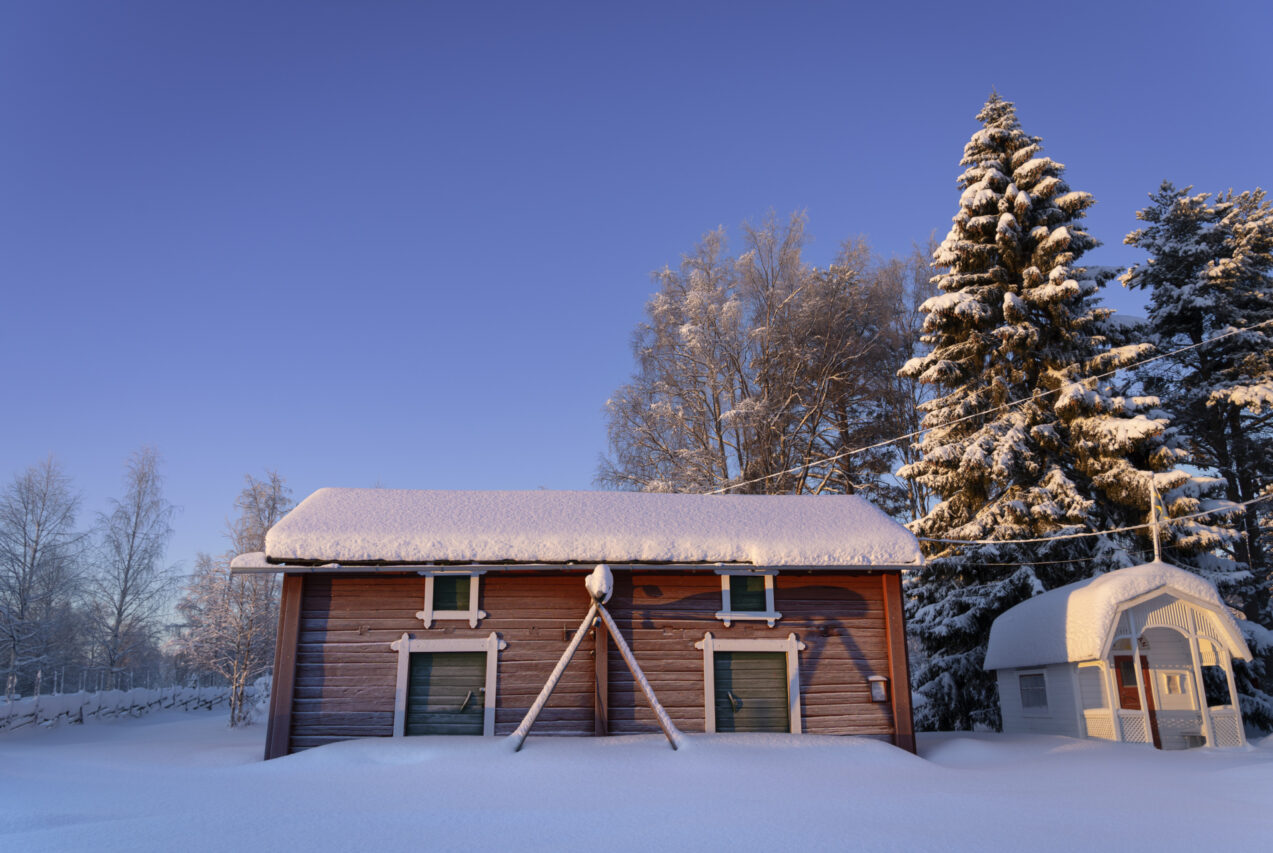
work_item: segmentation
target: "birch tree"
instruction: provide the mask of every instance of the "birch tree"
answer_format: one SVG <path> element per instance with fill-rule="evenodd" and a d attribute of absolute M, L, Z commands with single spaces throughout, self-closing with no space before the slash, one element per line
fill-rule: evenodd
<path fill-rule="evenodd" d="M 879 264 L 863 241 L 850 241 L 827 269 L 814 268 L 803 262 L 804 218 L 796 215 L 783 225 L 771 218 L 760 226 L 744 228 L 744 254 L 730 257 L 722 230 L 709 233 L 677 270 L 665 269 L 654 277 L 659 288 L 635 337 L 636 375 L 606 403 L 611 454 L 604 462 L 598 478 L 605 485 L 654 491 L 707 492 L 726 487 L 733 493 L 862 493 L 890 509 L 904 513 L 905 495 L 888 477 L 897 451 L 889 446 L 850 456 L 841 451 L 875 442 L 895 432 L 899 425 L 895 370 L 911 353 L 895 322 L 903 269 Z"/>
<path fill-rule="evenodd" d="M 71 490 L 71 482 L 51 456 L 14 477 L 0 497 L 0 654 L 6 669 L 5 687 L 7 695 L 29 689 L 35 670 L 47 663 L 50 646 L 58 644 L 57 627 L 70 612 L 70 603 L 79 582 L 78 566 L 84 538 L 76 529 L 75 520 L 80 498 Z"/>
<path fill-rule="evenodd" d="M 109 512 L 99 515 L 100 538 L 93 571 L 87 582 L 88 617 L 95 642 L 96 663 L 105 670 L 114 686 L 120 686 L 118 677 L 134 663 L 133 656 L 154 646 L 160 626 L 158 618 L 169 601 L 173 588 L 172 569 L 163 565 L 164 552 L 172 533 L 171 522 L 176 509 L 164 497 L 159 455 L 154 448 L 144 447 L 129 457 L 124 478 L 124 497 L 111 500 Z"/>
<path fill-rule="evenodd" d="M 225 679 L 231 690 L 230 724 L 235 727 L 250 722 L 250 709 L 246 700 L 247 686 L 271 669 L 278 618 L 279 579 L 275 574 L 232 575 L 229 562 L 238 554 L 264 550 L 267 531 L 291 508 L 290 491 L 278 473 L 270 471 L 262 481 L 250 476 L 234 504 L 240 513 L 227 527 L 232 550 L 218 558 L 199 553 L 194 570 L 177 608 L 185 620 L 176 646 L 189 667 L 214 673 Z"/>

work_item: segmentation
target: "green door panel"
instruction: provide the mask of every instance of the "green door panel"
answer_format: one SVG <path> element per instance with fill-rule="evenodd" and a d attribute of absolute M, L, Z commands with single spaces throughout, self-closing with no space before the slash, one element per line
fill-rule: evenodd
<path fill-rule="evenodd" d="M 435 652 L 410 654 L 405 735 L 442 734 L 483 734 L 487 652 Z"/>
<path fill-rule="evenodd" d="M 714 658 L 716 732 L 790 732 L 786 662 L 786 654 L 782 652 L 727 652 L 715 651 Z"/>

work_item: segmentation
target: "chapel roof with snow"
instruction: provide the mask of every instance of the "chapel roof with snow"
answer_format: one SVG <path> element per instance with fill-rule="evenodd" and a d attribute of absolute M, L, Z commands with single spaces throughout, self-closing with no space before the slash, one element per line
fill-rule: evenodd
<path fill-rule="evenodd" d="M 1165 562 L 1154 562 L 1102 574 L 1039 594 L 1005 611 L 993 622 L 983 669 L 991 670 L 1103 659 L 1106 654 L 1121 612 L 1130 604 L 1156 592 L 1187 600 L 1209 611 L 1233 656 L 1250 660 L 1250 653 L 1232 616 L 1211 582 Z"/>
<path fill-rule="evenodd" d="M 242 555 L 232 564 L 239 572 L 332 563 L 344 565 L 639 563 L 698 564 L 745 564 L 770 567 L 907 567 L 923 562 L 917 540 L 909 531 L 859 496 L 811 496 L 705 495 L 572 491 L 438 491 L 326 488 L 312 493 L 268 532 L 264 554 Z"/>

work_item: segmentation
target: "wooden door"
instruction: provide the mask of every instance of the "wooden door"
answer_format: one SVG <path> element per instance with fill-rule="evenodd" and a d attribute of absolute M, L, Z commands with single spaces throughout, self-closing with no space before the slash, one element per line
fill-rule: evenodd
<path fill-rule="evenodd" d="M 790 721 L 787 682 L 787 657 L 785 652 L 726 652 L 716 651 L 714 657 L 716 732 L 790 732 Z"/>
<path fill-rule="evenodd" d="M 1135 676 L 1135 664 L 1131 655 L 1114 657 L 1119 691 L 1119 707 L 1128 710 L 1141 710 L 1141 706 Z M 1152 741 L 1156 748 L 1161 748 L 1161 744 L 1156 715 L 1151 684 L 1151 676 L 1147 658 L 1141 655 L 1141 668 L 1143 680 L 1143 690 L 1148 708 L 1148 715 Z"/>
<path fill-rule="evenodd" d="M 446 734 L 483 734 L 487 652 L 437 652 L 433 653 L 414 653 L 410 654 L 405 729 L 405 735 Z"/>

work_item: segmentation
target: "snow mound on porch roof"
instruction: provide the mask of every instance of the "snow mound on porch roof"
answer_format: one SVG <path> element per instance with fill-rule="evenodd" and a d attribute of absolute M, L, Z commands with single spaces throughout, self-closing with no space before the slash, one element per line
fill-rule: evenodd
<path fill-rule="evenodd" d="M 988 670 L 1100 659 L 1104 653 L 1103 645 L 1123 603 L 1159 588 L 1170 588 L 1212 606 L 1215 618 L 1230 637 L 1230 650 L 1235 656 L 1249 658 L 1249 653 L 1240 638 L 1237 627 L 1213 585 L 1197 575 L 1163 562 L 1154 562 L 1103 574 L 1042 593 L 1005 611 L 992 624 L 984 668 Z"/>
<path fill-rule="evenodd" d="M 767 566 L 890 566 L 919 564 L 921 557 L 916 537 L 865 500 L 855 496 L 719 496 L 620 492 L 496 491 L 425 491 L 325 488 L 310 495 L 268 533 L 265 551 L 271 561 L 427 563 L 431 562 L 610 563 L 746 563 Z"/>

